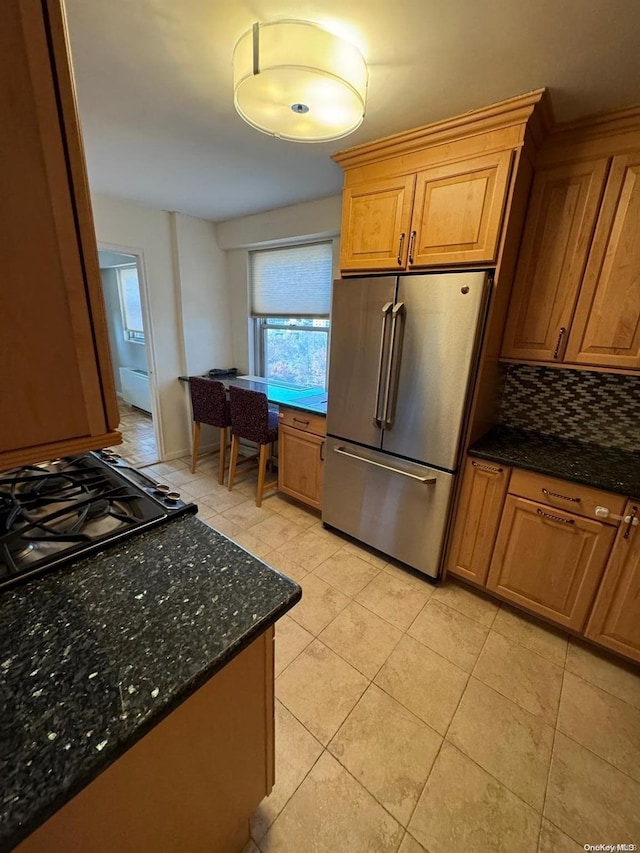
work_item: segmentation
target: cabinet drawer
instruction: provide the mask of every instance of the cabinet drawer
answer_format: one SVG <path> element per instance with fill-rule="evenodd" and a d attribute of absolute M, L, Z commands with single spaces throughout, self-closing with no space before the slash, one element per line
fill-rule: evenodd
<path fill-rule="evenodd" d="M 288 426 L 323 436 L 326 435 L 326 417 L 308 412 L 285 408 L 281 408 L 279 414 L 280 424 Z"/>
<path fill-rule="evenodd" d="M 615 529 L 596 520 L 582 518 L 570 513 L 509 495 L 506 501 L 487 581 L 487 588 L 514 603 L 572 630 L 582 630 L 599 584 L 615 533 Z"/>
<path fill-rule="evenodd" d="M 538 503 L 588 518 L 597 518 L 595 511 L 597 506 L 606 507 L 613 515 L 620 515 L 625 505 L 625 498 L 605 491 L 527 471 L 514 469 L 509 486 L 509 493 L 534 500 Z M 599 518 L 600 521 L 617 526 L 620 522 L 611 518 Z"/>

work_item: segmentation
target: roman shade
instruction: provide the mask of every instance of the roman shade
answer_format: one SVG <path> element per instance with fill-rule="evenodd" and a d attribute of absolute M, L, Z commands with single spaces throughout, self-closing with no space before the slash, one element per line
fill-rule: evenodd
<path fill-rule="evenodd" d="M 318 243 L 254 251 L 250 253 L 250 312 L 253 317 L 328 317 L 330 312 L 332 272 L 332 242 Z"/>

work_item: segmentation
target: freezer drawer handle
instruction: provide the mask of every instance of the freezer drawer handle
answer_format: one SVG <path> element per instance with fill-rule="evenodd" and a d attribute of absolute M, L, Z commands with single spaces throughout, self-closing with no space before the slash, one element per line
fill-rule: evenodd
<path fill-rule="evenodd" d="M 424 478 L 414 474 L 397 469 L 392 467 L 357 455 L 349 452 L 343 447 L 334 447 L 334 452 L 386 470 L 418 481 L 426 485 L 432 485 L 437 482 L 437 478 L 435 477 Z"/>
<path fill-rule="evenodd" d="M 383 368 L 386 334 L 386 328 L 389 315 L 393 306 L 393 302 L 387 302 L 382 309 L 382 318 L 381 335 L 379 357 L 377 384 L 374 418 L 372 423 L 379 428 L 382 428 L 382 420 L 380 410 L 380 399 L 382 387 Z"/>

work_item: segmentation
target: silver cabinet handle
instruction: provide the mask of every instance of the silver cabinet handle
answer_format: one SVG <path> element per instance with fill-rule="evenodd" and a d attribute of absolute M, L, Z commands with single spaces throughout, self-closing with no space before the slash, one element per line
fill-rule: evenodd
<path fill-rule="evenodd" d="M 427 485 L 434 485 L 437 481 L 437 477 L 424 478 L 418 475 L 403 471 L 384 464 L 379 462 L 374 461 L 349 452 L 343 447 L 334 447 L 334 452 L 383 469 L 418 481 Z"/>
<path fill-rule="evenodd" d="M 410 234 L 409 248 L 408 255 L 409 263 L 413 265 L 414 259 L 414 247 L 416 235 L 416 231 L 412 230 Z"/>
<path fill-rule="evenodd" d="M 503 468 L 499 467 L 495 467 L 479 463 L 475 461 L 472 461 L 472 466 L 477 468 L 481 470 L 487 471 L 492 473 L 496 473 L 500 474 L 503 473 Z"/>
<path fill-rule="evenodd" d="M 380 397 L 382 386 L 383 363 L 385 347 L 386 331 L 387 322 L 389 314 L 393 306 L 393 302 L 387 302 L 382 309 L 382 321 L 377 383 L 374 416 L 374 425 L 381 429 L 382 425 L 382 419 L 380 409 Z"/>
<path fill-rule="evenodd" d="M 404 329 L 404 319 L 406 311 L 404 303 L 400 302 L 393 306 L 391 333 L 383 409 L 384 413 L 383 426 L 388 429 L 393 425 L 395 414 L 399 376 L 400 362 Z M 398 335 L 397 328 L 398 318 L 403 319 Z"/>
<path fill-rule="evenodd" d="M 405 237 L 405 231 L 400 234 L 399 242 L 397 260 L 398 266 L 402 266 L 403 261 L 402 256 Z"/>
<path fill-rule="evenodd" d="M 542 493 L 547 496 L 557 498 L 568 501 L 573 502 L 581 502 L 581 497 L 572 497 L 563 495 L 559 493 L 552 492 L 546 489 L 547 488 L 542 488 Z"/>
<path fill-rule="evenodd" d="M 545 512 L 541 509 L 537 509 L 536 513 L 541 516 L 560 523 L 572 525 L 576 523 L 574 519 L 568 519 L 561 517 Z"/>
<path fill-rule="evenodd" d="M 559 358 L 561 346 L 564 336 L 566 333 L 566 327 L 560 327 L 557 343 L 553 355 L 553 359 L 556 360 Z"/>

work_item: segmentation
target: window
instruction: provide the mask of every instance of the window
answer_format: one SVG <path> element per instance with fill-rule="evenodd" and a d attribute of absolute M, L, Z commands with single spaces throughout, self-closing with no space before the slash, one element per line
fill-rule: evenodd
<path fill-rule="evenodd" d="M 124 335 L 126 341 L 143 344 L 145 342 L 137 267 L 122 267 L 117 269 L 118 287 Z"/>
<path fill-rule="evenodd" d="M 255 251 L 250 254 L 250 266 L 251 316 L 253 320 L 255 336 L 255 372 L 266 377 L 301 385 L 312 385 L 326 388 L 332 265 L 332 243 L 327 242 L 299 246 Z"/>

